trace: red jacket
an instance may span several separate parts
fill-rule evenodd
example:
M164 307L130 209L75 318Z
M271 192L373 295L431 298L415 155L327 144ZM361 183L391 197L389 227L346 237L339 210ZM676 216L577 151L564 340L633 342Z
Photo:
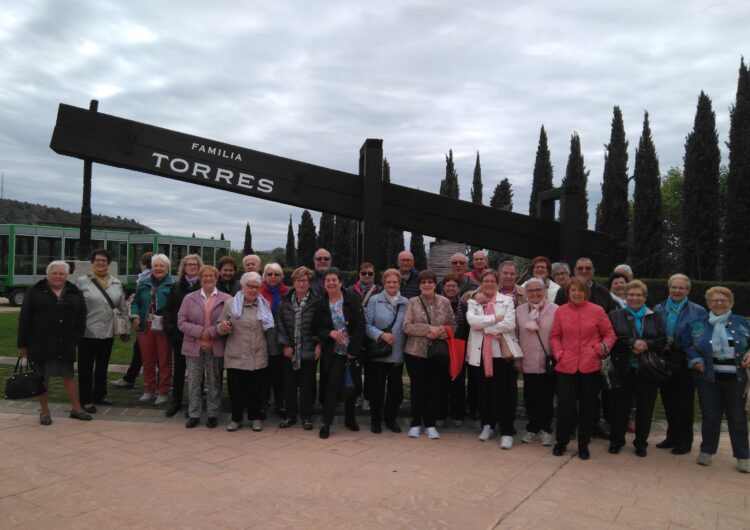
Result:
M555 315L550 338L551 349L557 362L555 370L563 374L588 373L597 372L600 368L600 359L604 354L601 346L602 340L610 351L617 339L610 321L603 309L594 303L585 301L578 305L569 302L559 307Z

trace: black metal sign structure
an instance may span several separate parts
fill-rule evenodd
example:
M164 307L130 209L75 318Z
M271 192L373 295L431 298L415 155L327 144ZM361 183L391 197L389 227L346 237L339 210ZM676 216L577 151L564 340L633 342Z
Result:
M148 173L187 182L356 219L361 221L359 259L378 263L382 251L381 236L383 225L525 257L543 255L572 262L581 255L590 256L600 268L609 267L610 238L602 233L578 230L575 223L578 201L570 200L570 193L548 194L543 211L553 213L542 219L478 205L382 181L382 139L367 139L360 150L358 175L314 165L68 105L61 104L50 146L57 153L99 163ZM554 209L548 205L560 198L560 222L553 221Z

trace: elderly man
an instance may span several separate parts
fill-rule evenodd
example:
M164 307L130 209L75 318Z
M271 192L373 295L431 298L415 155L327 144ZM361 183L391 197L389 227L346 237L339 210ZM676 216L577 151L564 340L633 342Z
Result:
M313 260L314 276L311 288L315 294L322 297L325 291L324 286L324 281L325 273L332 265L332 255L326 248L320 248L314 252Z
M564 288L570 278L570 268L568 264L564 262L555 262L551 264L551 274L552 280L556 283L562 288ZM561 291L564 289L560 289Z
M401 251L397 258L397 266L401 276L400 294L408 299L418 296L420 292L419 290L418 271L414 266L415 261L412 253L408 251Z
M595 271L592 259L585 257L581 257L576 262L574 270L575 276L579 276L586 280L590 288L589 301L602 307L608 315L611 310L618 309L617 303L613 300L607 288L593 281ZM555 299L555 303L560 306L568 302L567 295L564 289L560 289Z
M526 302L524 287L516 284L517 278L517 267L515 262L509 260L502 262L499 269L500 279L500 286L498 291L502 294L509 296L513 298L515 306Z
M245 273L250 272L256 272L260 275L262 273L261 268L261 260L259 256L254 254L244 256L242 261L243 267Z
M487 255L482 249L473 253L472 258L472 270L465 274L478 284L482 282L480 279L482 274L487 268Z
M459 276L460 277L459 288L459 294L463 295L469 291L477 290L480 284L467 274L468 259L464 254L456 253L451 256L451 272ZM444 280L439 283L438 291L441 295L443 292L443 288Z

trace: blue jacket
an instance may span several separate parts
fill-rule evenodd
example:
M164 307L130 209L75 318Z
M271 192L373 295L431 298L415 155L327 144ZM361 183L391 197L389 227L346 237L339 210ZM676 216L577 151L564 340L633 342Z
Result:
M153 277L149 276L138 285L135 295L131 304L131 316L140 318L141 329L138 331L144 331L146 319L150 305L151 293L154 286L154 281ZM174 282L172 277L167 275L156 290L156 313L163 316L168 296Z
M376 340L391 323L395 315L393 305L386 299L384 291L371 297L365 310L366 334L369 339ZM394 336L394 341L391 355L387 357L374 359L372 361L386 362L399 364L404 362L403 352L406 339L406 336L403 331L403 322L407 307L408 301L404 296L400 296L397 307L398 315L391 331Z
M692 368L697 364L705 364L705 373L695 372L694 377L709 382L714 382L713 352L712 343L713 327L708 320L708 314L692 323L684 329L681 339L688 358L688 367ZM750 325L746 319L735 315L731 315L726 325L726 330L729 340L734 340L735 346L735 363L737 367L737 377L740 382L746 382L746 372L740 366L744 354L749 351L750 337Z
M706 316L706 310L701 306L688 300L678 317L674 332L674 339L673 346L676 350L681 351L685 349L681 340L685 327L702 317ZM661 316L666 329L667 315L666 307L667 299L665 301L655 306L652 310Z

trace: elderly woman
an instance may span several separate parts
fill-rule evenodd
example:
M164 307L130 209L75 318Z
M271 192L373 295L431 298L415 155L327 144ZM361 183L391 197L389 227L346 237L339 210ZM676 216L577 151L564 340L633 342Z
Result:
M364 317L359 297L343 290L340 272L337 268L329 268L324 275L324 293L315 318L318 340L322 346L322 363L321 370L329 373L323 405L323 424L319 433L320 438L325 439L329 437L336 405L343 390L346 370L350 370L350 364L359 353L364 333ZM360 431L355 416L356 395L351 395L345 401L345 424L351 431Z
M550 279L552 268L550 260L544 256L539 256L532 259L529 266L532 277L541 280L545 288L545 293L546 299L550 302L554 302L556 296L561 286Z
M443 340L447 338L446 325L450 326L455 332L456 326L455 316L449 300L443 296L436 294L437 277L433 271L425 270L418 274L420 295L409 300L402 329L407 336L405 348L405 362L411 385L411 406L412 418L408 436L417 439L421 434L423 424L429 439L439 439L440 435L436 428L436 413L440 381L447 369L446 363L428 358L429 343L434 340Z
M139 343L142 355L145 392L139 399L143 402L151 401L158 392L154 405L159 405L167 402L172 368L170 348L165 328L164 316L167 298L174 282L169 274L170 266L170 259L165 254L155 254L151 260L152 267L150 276L144 279L138 286L131 304L131 312L134 325L138 333L137 339ZM157 383L157 363L158 365L158 386Z
M671 449L671 453L680 455L689 453L692 449L693 437L695 390L695 385L691 372L687 366L687 356L681 339L684 329L693 322L706 315L705 309L699 305L688 300L691 287L690 279L683 274L674 274L668 280L669 296L665 301L655 306L654 311L662 316L665 323L667 340L673 363L672 377L660 384L660 390L668 425L665 439L656 444L657 448Z
M111 254L106 249L98 249L93 252L90 259L92 266L92 273L78 278L76 284L83 294L87 311L86 329L78 349L78 374L79 396L84 410L89 413L97 412L95 404L112 405L111 401L107 399L107 373L114 340L114 326L115 310L125 319L128 313L127 301L122 284L119 279L110 275L108 268L111 261ZM128 333L120 336L123 341L129 340L129 329Z
M186 357L182 354L183 346L183 333L178 326L178 313L184 299L188 294L198 291L201 286L199 278L199 272L204 264L199 254L190 254L183 257L178 268L178 279L172 286L166 300L164 315L166 329L173 355L172 402L164 414L168 417L172 417L182 410L186 368Z
M611 426L609 453L617 454L625 443L625 432L630 413L630 407L634 396L636 409L635 434L634 446L636 455L642 457L646 456L654 406L658 389L658 382L650 378L639 369L642 354L647 351L661 355L666 343L664 323L660 315L646 307L647 287L643 282L634 279L625 286L626 307L611 312L609 316L617 338L612 354L621 387L610 390Z
M221 335L228 335L224 352L224 365L227 371L227 381L231 404L231 421L226 429L231 432L237 431L242 425L245 409L253 431L259 432L263 429L261 415L267 376L269 344L275 341L273 316L268 305L260 295L262 278L257 272L246 272L240 279L242 288L231 301L224 304L218 328Z
M551 350L556 362L555 370L557 376L558 406L556 428L556 443L553 449L554 456L563 456L574 429L576 416L578 420L578 457L586 461L590 456L588 447L594 423L596 398L600 387L600 373L601 359L614 345L616 337L609 319L601 307L589 301L589 287L586 279L576 276L569 280L565 287L568 302L558 308L554 318L550 339Z
M470 329L466 356L470 371L475 371L477 384L477 400L483 428L478 438L482 441L488 441L494 433L494 426L498 423L501 436L500 448L508 450L513 447L513 440L517 386L517 373L515 365L520 369L520 360L523 354L518 345L515 333L515 304L511 297L498 292L500 279L497 270L486 269L480 279L480 290L486 303L480 303L475 299L468 299L466 318Z
M265 403L268 403L272 390L274 398L276 413L283 419L286 415L282 358L274 344L269 349L268 384L265 391ZM283 277L283 271L279 263L269 263L264 268L263 281L260 292L271 308L271 312L275 315L283 297L290 289L282 283Z
M556 262L551 264L551 277L554 282L562 288L564 288L570 278L570 268L568 264L564 262Z
M627 307L626 292L626 286L630 280L623 274L615 272L610 277L607 286L610 292L610 295L617 305L618 309L624 309Z
M523 391L523 397L528 420L522 442L527 444L541 438L541 445L549 446L553 445L552 429L554 390L555 383L554 376L546 371L547 356L551 355L550 336L555 313L559 307L545 296L545 284L541 279L531 278L525 284L527 302L516 307L516 330L522 352Z
M221 367L219 360L224 355L224 343L220 336L217 324L227 301L232 299L228 294L218 291L216 286L219 276L218 270L211 265L204 265L199 272L200 290L187 294L182 302L178 315L178 326L184 335L181 354L185 356L187 368L189 416L185 428L194 428L199 424L202 404L202 392L205 379L206 389L207 428L215 428L218 424L218 416L220 405L221 381L220 377Z
M27 357L37 373L44 377L47 389L50 377L61 377L63 381L63 388L72 405L71 418L87 421L92 417L81 408L76 392L73 366L76 348L83 336L86 328L86 306L83 295L75 285L67 281L69 273L69 265L63 261L53 261L47 266L46 277L29 288L20 313L17 339L18 355ZM47 426L52 423L51 414L48 405L48 392L38 396L41 409L39 420L41 424Z
M236 259L231 256L222 256L217 263L217 268L219 271L220 277L217 283L217 289L220 291L233 296L242 289L239 281L236 276L238 265Z
M688 358L688 366L693 370L702 414L701 426L702 440L697 461L700 465L709 466L718 448L722 417L726 416L733 455L737 460L737 470L743 473L750 473L750 457L747 416L744 396L747 379L746 369L750 366L750 326L745 318L731 314L734 298L732 291L727 288L718 286L708 289L705 295L709 313L690 324L683 331L681 339Z
M391 354L386 357L372 359L368 366L367 374L371 409L371 431L376 434L381 433L383 418L387 428L396 434L402 431L397 422L397 414L403 398L403 385L402 378L404 357L403 351L406 338L402 328L408 300L400 295L399 289L401 280L400 272L395 269L388 269L382 273L381 281L385 290L372 296L365 310L366 334L371 341L383 341L391 346Z
M466 371L464 362L462 370L456 378L452 379L448 371L441 377L438 398L437 419L436 423L439 428L446 420L449 410L455 427L460 427L465 417L467 403L466 388ZM453 310L456 322L455 338L466 340L468 333L468 325L466 321L466 303L460 295L460 277L454 273L448 273L443 280L443 294L449 301ZM476 411L476 400L470 400L470 407ZM470 383L470 391L473 390L473 379ZM479 256L481 250L474 254Z
M275 316L275 322L277 341L282 351L282 366L284 377L285 399L287 416L280 421L279 428L288 428L296 423L298 412L305 430L312 430L312 408L315 397L316 383L316 366L322 350L321 346L315 339L314 319L321 299L310 288L314 272L305 267L299 267L290 275L294 286L283 297Z

